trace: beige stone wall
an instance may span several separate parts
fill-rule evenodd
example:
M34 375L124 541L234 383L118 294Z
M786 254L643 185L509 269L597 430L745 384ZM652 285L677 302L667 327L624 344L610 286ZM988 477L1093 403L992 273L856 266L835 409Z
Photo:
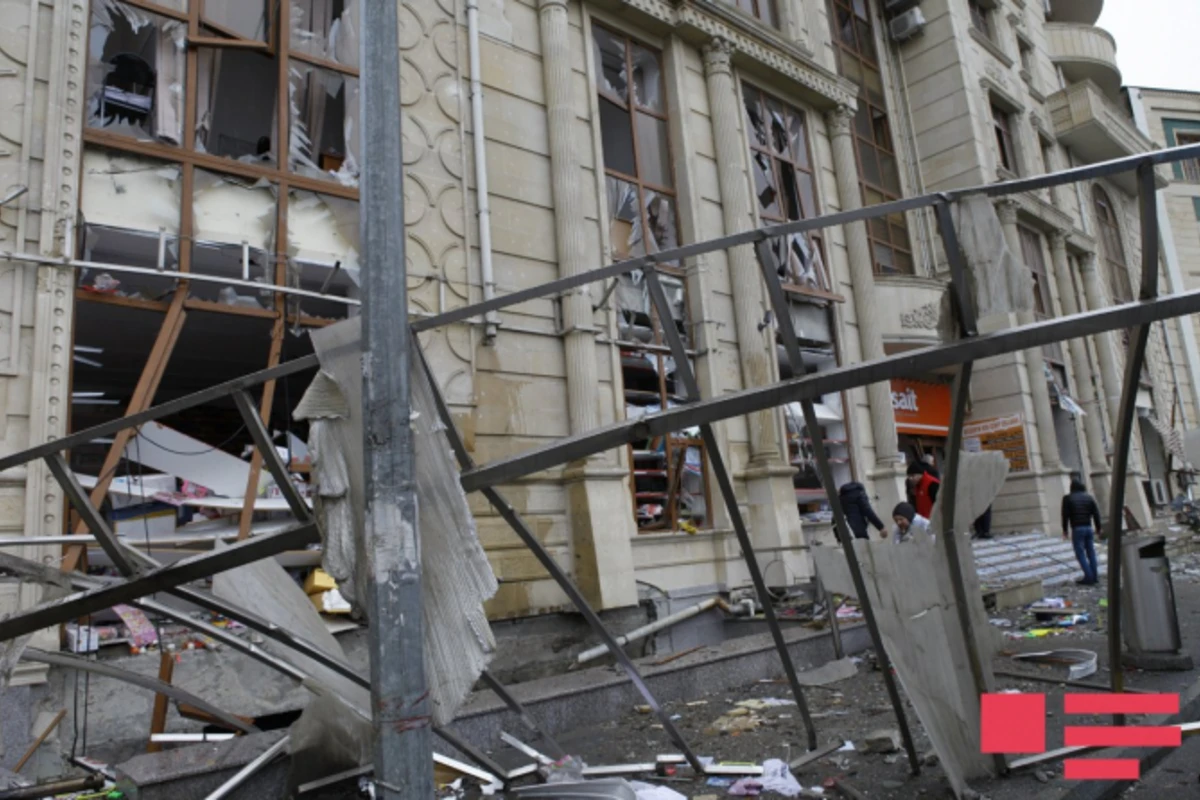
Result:
M86 2L59 0L50 4L9 2L0 5L0 146L0 196L24 185L29 191L0 210L0 250L60 256L75 211L82 116L82 72L86 34ZM0 452L11 453L63 434L66 428L70 361L72 273L8 260L0 262ZM61 525L62 495L40 462L0 474L0 535L57 534ZM0 586L0 613L37 603L41 593L37 588ZM17 553L32 559L55 559L54 548L28 548ZM21 668L16 681L36 680L44 671ZM40 646L56 646L56 637L48 632L38 635Z

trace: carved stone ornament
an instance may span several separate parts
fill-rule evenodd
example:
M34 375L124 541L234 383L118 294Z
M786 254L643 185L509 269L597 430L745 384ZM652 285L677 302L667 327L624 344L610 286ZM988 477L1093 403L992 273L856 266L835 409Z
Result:
M938 327L940 316L939 302L931 302L900 314L901 329L933 330Z

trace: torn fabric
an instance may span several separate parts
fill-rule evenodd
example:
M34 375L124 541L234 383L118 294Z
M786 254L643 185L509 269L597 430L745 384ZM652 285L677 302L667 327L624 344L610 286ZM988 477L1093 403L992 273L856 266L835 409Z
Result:
M480 542L434 402L434 390L422 370L411 374L413 440L419 515L426 676L430 689L431 714L436 724L448 724L497 648L483 606L499 587ZM316 514L325 546L324 569L338 581L340 592L354 605L363 609L370 574L365 538L365 494L362 415L361 319L355 317L312 333L312 341L322 369L297 409L297 417L319 422L309 440L318 500ZM416 339L411 364L420 364Z
M1031 273L1010 250L1000 221L991 200L984 195L970 195L953 204L952 211L962 250L967 263L967 278L970 296L974 299L978 317L1034 310L1034 287Z

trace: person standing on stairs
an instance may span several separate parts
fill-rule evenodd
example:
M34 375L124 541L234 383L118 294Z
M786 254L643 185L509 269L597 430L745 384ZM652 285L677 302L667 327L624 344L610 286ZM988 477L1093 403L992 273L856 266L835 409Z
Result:
M1081 480L1073 479L1070 485L1070 493L1062 499L1061 515L1064 541L1070 533L1076 556L1085 575L1075 582L1082 585L1094 585L1098 583L1098 573L1097 558L1094 543L1095 533L1101 529L1102 521L1098 505Z

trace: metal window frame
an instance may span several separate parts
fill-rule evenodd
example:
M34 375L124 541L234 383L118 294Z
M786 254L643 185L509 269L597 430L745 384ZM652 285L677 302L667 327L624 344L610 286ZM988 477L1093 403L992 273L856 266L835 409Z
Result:
M704 770L633 665L567 575L498 492L497 484L640 438L713 422L794 401L807 405L820 394L844 390L940 367L960 367L954 388L943 517L953 523L958 461L971 367L976 360L1078 337L1137 327L1128 345L1125 380L1119 412L1112 498L1108 523L1110 608L1108 631L1111 663L1119 663L1121 650L1121 544L1125 485L1140 370L1152 322L1200 312L1200 290L1167 297L1157 295L1158 225L1155 203L1155 166L1200 157L1200 144L1143 154L1042 176L924 196L757 229L630 260L413 322L413 332L464 321L525 300L552 295L636 269L646 270L653 293L659 265L737 245L765 243L772 237L828 227L918 208L933 207L952 270L951 288L961 340L709 399L693 402L633 421L622 421L476 468L452 424L446 433L463 469L461 480L466 491L481 491L555 579L607 645L695 769ZM965 264L951 216L950 203L970 195L997 197L1130 171L1137 170L1142 237L1142 277L1138 301L979 335L965 278ZM316 540L316 523L303 521L280 534L252 538L218 552L195 556L168 567L149 567L126 580L90 589L16 613L0 622L0 642L121 602L136 601L156 591L190 592L182 584ZM315 355L275 366L0 459L0 472L38 459L53 458L72 446L240 392L317 365ZM958 538L952 531L943 538L977 690L986 691L971 621L965 611L966 596ZM775 304L782 289L770 265L762 270ZM739 540L752 574L756 561L748 538L739 530ZM96 526L92 533L115 549L120 545L104 526ZM791 664L785 641L772 630L785 670ZM1112 691L1124 690L1122 671L1111 671ZM449 408L434 386L441 417L450 422ZM869 621L874 615L862 588L859 600ZM82 508L90 502L79 490L67 493ZM712 465L723 483L730 480L722 461ZM831 508L839 509L835 487L828 485ZM815 746L815 731L807 719L810 749ZM892 697L898 718L904 718L897 694ZM845 548L852 570L856 563L852 547ZM681 352L683 343L675 335L671 349ZM801 710L806 708L793 680Z

